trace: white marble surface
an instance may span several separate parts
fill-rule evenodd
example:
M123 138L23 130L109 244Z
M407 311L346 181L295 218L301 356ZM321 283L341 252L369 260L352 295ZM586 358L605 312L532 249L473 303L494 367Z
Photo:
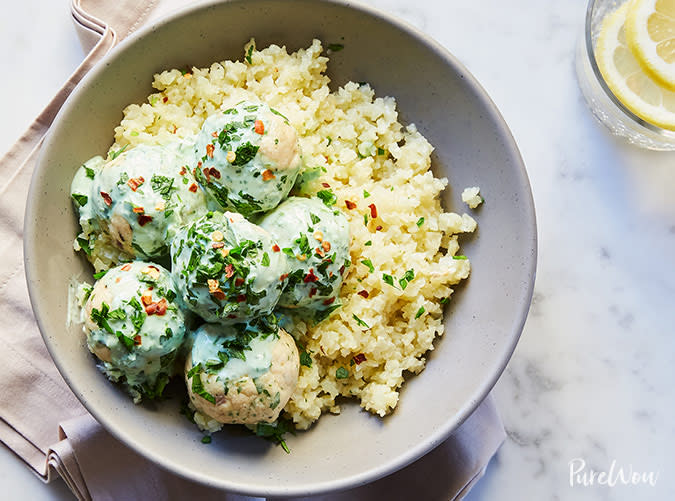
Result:
M460 59L481 82L501 110L520 147L531 179L539 225L539 264L533 305L518 348L495 391L509 437L469 499L474 500L675 500L675 389L675 155L637 150L613 138L589 115L576 84L573 67L573 52L585 11L585 0L483 0L475 3L456 0L371 0L374 5L397 14L436 38ZM0 151L6 151L83 57L68 14L68 0L24 0L3 3L0 19L0 61L5 73L0 103L6 118L0 122ZM73 499L61 482L44 486L5 448L0 446L0 497L11 499ZM655 485L614 485L570 486L570 462L578 457L586 462L585 472L622 469L658 473Z

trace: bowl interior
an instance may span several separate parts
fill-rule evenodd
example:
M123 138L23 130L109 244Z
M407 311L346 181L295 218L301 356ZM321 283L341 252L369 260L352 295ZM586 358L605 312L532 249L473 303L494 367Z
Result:
M50 352L72 390L103 426L132 448L170 470L206 484L253 495L301 495L359 485L396 470L436 446L463 421L490 390L512 353L524 322L534 283L536 236L534 210L524 166L509 131L488 97L467 71L443 49L413 29L365 6L329 1L305 0L237 0L198 6L153 25L131 37L84 79L60 112L43 147L29 196L25 230L26 269L33 309ZM313 38L344 45L344 50L334 54L328 67L333 89L349 80L370 82L379 96L395 96L403 123L414 123L435 147L434 174L448 177L451 185L442 195L445 208L462 212L468 210L459 198L463 187L479 185L487 201L475 214L480 230L462 241L463 251L473 262L472 275L447 307L445 336L438 340L424 372L406 383L398 410L383 420L361 411L357 404L346 404L340 416L325 415L310 431L289 438L290 456L278 447L238 431L224 430L208 446L200 443L201 433L179 413L180 397L155 405L136 405L97 371L78 326L66 328L68 283L72 277L90 278L90 266L71 249L77 226L68 188L75 170L85 160L108 149L114 126L120 122L124 105L140 101L151 92L152 73L165 69L207 65L214 61L242 58L243 44L254 36L259 48L274 43L292 50L308 46Z

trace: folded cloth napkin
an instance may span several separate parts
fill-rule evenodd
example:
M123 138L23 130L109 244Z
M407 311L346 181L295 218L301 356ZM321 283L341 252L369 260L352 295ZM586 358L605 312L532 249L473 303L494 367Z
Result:
M56 474L60 475L78 499L109 500L157 499L162 500L191 498L236 500L250 499L213 490L172 475L139 456L112 437L89 415L66 385L50 358L33 318L24 277L22 249L23 217L29 182L43 137L64 101L86 72L120 40L149 20L190 2L186 0L156 0L141 2L134 0L72 0L72 15L82 43L89 54L26 132L0 161L0 179L6 180L0 189L0 316L3 320L0 335L4 347L0 356L0 440L13 451L44 481L49 482ZM321 501L419 498L434 500L461 499L484 473L487 464L506 437L492 398L488 397L449 439L423 458L400 471L366 486L340 493L312 498Z

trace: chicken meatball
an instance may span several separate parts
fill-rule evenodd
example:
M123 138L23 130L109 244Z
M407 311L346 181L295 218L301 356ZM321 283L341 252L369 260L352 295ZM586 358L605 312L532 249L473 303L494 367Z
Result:
M100 360L99 367L111 380L122 383L137 403L144 397L150 399L160 396L173 371L176 355L185 337L185 318L175 301L176 295L174 284L171 274L159 265L137 261L124 264L110 270L96 282L84 306L84 328L89 349Z
M190 167L194 162L192 146L177 142L162 146L139 145L104 163L97 163L97 169L88 168L86 163L75 176L71 189L73 198L80 212L81 225L85 231L86 244L90 251L98 243L110 242L127 256L145 259L160 257L168 254L168 243L173 237L177 229L189 219L206 212L206 196L193 179Z
M316 310L325 310L333 305L338 296L345 270L350 265L349 256L350 234L347 218L338 210L327 206L317 198L291 197L265 216L260 222L261 227L267 229L277 240L288 261L290 270L278 305L287 308L310 308Z
M194 333L192 348L186 361L186 381L190 400L197 410L221 423L228 424L250 424L275 421L292 394L297 383L299 371L299 355L293 338L282 329L260 329L259 325L247 325L225 326L213 324L204 324Z
M295 130L284 116L264 103L241 102L233 108L212 115L206 119L196 139L195 151L198 162L194 173L202 187L223 209L236 211L246 216L267 211L275 207L287 196L295 181L302 165L300 150Z
M257 316L271 313L278 301L287 271L287 263L269 232L250 222L238 213L209 212L200 219L181 229L172 243L171 250L174 277L185 306L208 322L217 322L225 324L244 322Z

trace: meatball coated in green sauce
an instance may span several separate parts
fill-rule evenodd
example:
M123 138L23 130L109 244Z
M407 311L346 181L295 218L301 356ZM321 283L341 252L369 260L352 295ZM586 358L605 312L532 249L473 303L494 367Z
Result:
M173 372L175 358L185 336L185 317L176 302L176 289L170 272L159 265L136 261L112 268L96 282L84 306L85 328L89 350L100 360L99 367L112 381L122 382L136 403L142 399L159 397Z
M314 198L291 197L261 219L260 225L274 235L279 243L290 268L288 279L278 304L287 308L308 308L318 310L324 310L334 305L339 293L345 270L350 264L349 257L350 234L347 219L339 210L326 206L321 200Z
M223 209L236 211L246 216L267 211L275 207L288 195L302 166L301 156L296 131L279 112L262 103L243 102L232 108L212 115L206 119L196 139L195 151L198 162L195 171L195 175L201 186Z
M271 313L278 301L288 269L286 261L281 252L275 251L279 247L269 232L248 221L238 213L211 212L181 229L173 241L171 247L172 271L183 301L188 308L208 322L228 324L246 321L255 317Z
M293 338L283 330L276 327L265 326L263 321L254 324L229 326L204 324L192 336L192 347L187 358L185 370L189 398L197 410L221 423L253 424L274 421L288 401L296 386L299 372L299 354Z
M192 145L177 142L161 146L140 145L132 149L124 151L114 158L89 171L83 165L84 177L80 171L75 176L71 190L82 217L94 220L94 224L86 223L90 230L106 233L115 246L129 256L146 259L168 255L168 243L173 237L178 227L188 220L206 212L206 197L193 178L190 168L194 161Z

